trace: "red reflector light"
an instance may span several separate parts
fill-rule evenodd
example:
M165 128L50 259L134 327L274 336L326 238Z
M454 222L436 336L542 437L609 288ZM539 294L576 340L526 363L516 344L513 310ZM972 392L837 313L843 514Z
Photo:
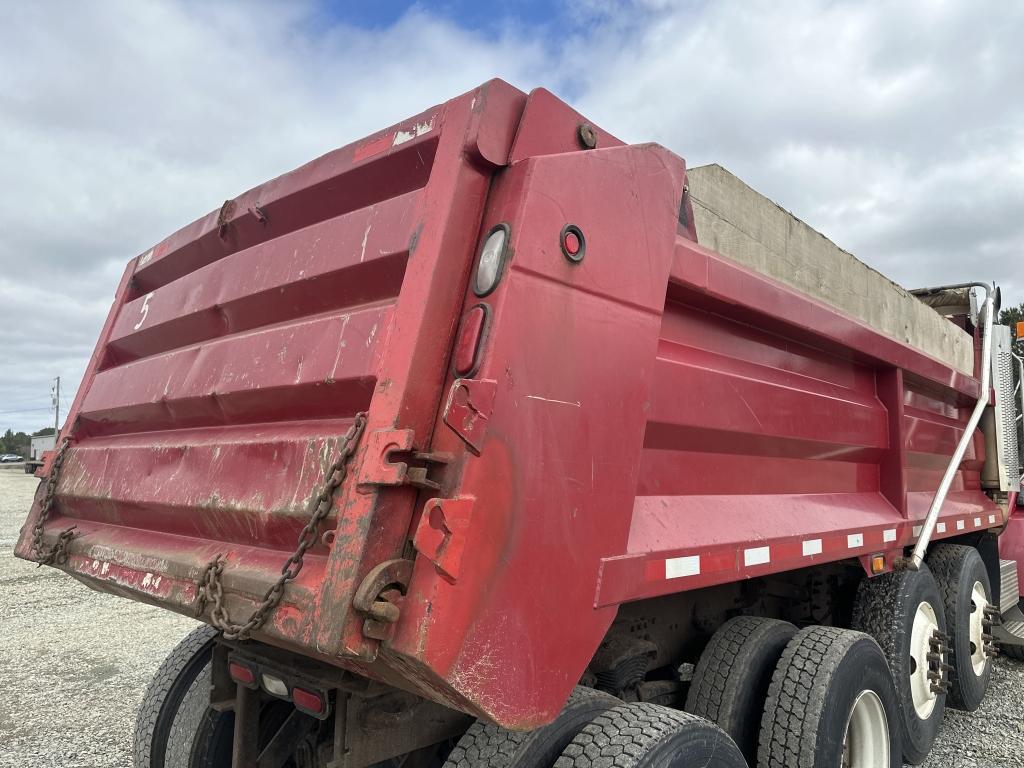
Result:
M310 714L319 716L325 714L325 702L323 696L319 693L296 687L292 690L293 701L297 709Z
M575 255L579 253L580 247L580 242L579 237L572 231L566 233L564 240L564 245L566 252L570 255Z
M567 259L574 263L578 263L582 261L584 257L586 248L586 243L581 229L577 226L573 224L566 224L561 231L560 242L562 252Z
M463 376L473 373L477 365L479 347L486 320L486 311L483 305L477 305L468 311L464 317L456 344L454 356L454 367L457 375Z
M238 662L233 661L229 663L229 674L234 681L243 685L252 686L256 685L256 675L253 669L245 665Z

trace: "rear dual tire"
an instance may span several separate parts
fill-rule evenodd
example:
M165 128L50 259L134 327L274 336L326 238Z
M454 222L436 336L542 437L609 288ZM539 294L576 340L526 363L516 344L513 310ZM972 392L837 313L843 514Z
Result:
M877 643L866 634L831 627L814 626L800 631L787 646L774 673L765 705L759 741L758 766L764 768L897 768L902 765L901 734L898 720L900 708L888 664Z
M622 704L602 714L581 730L554 764L554 768L694 768L746 768L747 764L740 750L725 732L707 720L691 714L648 703Z
M137 715L133 744L134 768L187 768L189 761L193 738L206 713L208 700L209 665L218 633L214 628L204 624L191 631L167 656L148 685Z
M605 712L620 704L621 700L607 693L584 687L576 687L561 713L551 724L529 732L513 732L492 724L477 722L466 732L449 755L444 768L550 768L569 744L586 725Z
M681 768L698 765L708 768L748 768L743 755L725 732L706 719L651 703L624 703L612 696L592 689L577 687L562 712L550 725L528 733L511 732L492 724L478 723L471 727L450 754L444 768L614 768Z
M934 688L945 676L941 664L945 661L943 644L947 626L942 598L935 580L926 566L918 570L903 570L863 580L857 592L852 623L853 629L865 632L875 639L885 656L893 678L899 703L903 756L908 763L920 764L928 754L938 734L945 708L945 695Z
M966 711L974 711L979 707L987 691L991 675L991 661L985 653L985 640L982 636L986 633L985 609L992 604L992 592L986 568L977 550L970 546L951 544L938 544L929 553L925 560L935 576L942 599L946 622L950 630L949 663L953 669L950 678L951 685L947 700L950 707Z
M796 626L784 621L756 616L741 616L729 620L718 629L706 647L696 666L686 701L686 711L705 718L721 727L734 741L752 766L756 761L759 735L764 705L775 669L784 650L797 631Z
M1001 652L1008 658L1018 661L1024 661L1024 646L1018 645L1011 645L1007 644L1000 647Z

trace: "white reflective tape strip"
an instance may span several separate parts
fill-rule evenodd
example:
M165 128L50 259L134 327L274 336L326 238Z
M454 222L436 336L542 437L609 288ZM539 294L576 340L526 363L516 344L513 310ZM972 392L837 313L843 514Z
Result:
M943 522L939 522L936 527L936 531L939 533L945 533L946 531L946 524Z
M975 517L973 521L974 527L981 527L982 523L981 518L979 517Z
M756 548L744 549L744 566L750 566L764 564L770 562L770 547L766 546Z
M806 540L802 542L802 554L805 556L817 555L822 553L822 539L812 539L810 540Z
M887 529L883 531L883 542L893 542L897 539L896 533L896 529Z
M919 537L923 529L922 525L914 525L912 531L914 538Z
M700 555L696 556L686 556L666 559L665 564L665 573L666 579L672 579L700 574Z
M864 543L862 533L858 533L854 534L848 534L847 539L848 548L851 549L862 547Z
M964 530L965 528L965 521L963 520L957 520L956 522L956 526L957 530Z
M996 516L994 514L990 514L988 518L989 524L995 524L996 520Z

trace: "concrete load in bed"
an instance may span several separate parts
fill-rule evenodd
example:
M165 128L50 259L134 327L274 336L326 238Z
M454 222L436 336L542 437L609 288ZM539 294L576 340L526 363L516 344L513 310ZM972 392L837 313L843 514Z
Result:
M973 345L971 337L900 286L866 265L769 199L758 193L721 166L712 164L689 169L688 174L696 226L700 244L835 307L890 337L912 345L927 354L965 373L973 375Z

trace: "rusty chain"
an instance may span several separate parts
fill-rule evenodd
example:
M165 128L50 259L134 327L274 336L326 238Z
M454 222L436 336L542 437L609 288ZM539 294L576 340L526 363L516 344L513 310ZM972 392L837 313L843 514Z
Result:
M71 526L60 533L57 542L51 547L46 547L43 542L44 534L44 527L53 505L59 475L71 440L64 438L51 466L46 482L46 488L39 515L33 528L31 546L34 557L38 565L62 565L66 563L69 555L67 547L69 542L74 535L75 526Z
M347 465L355 451L366 424L366 412L356 413L353 423L343 438L339 455L327 472L325 484L311 502L312 514L299 535L296 549L283 565L280 576L267 591L247 621L241 624L230 622L224 602L222 579L226 559L219 554L205 566L200 576L197 592L196 616L202 615L208 603L212 603L210 621L214 627L222 631L225 638L244 640L252 632L260 628L270 614L277 606L283 596L286 584L297 577L303 566L304 555L316 542L320 525L332 510L335 491L344 482L347 472Z

